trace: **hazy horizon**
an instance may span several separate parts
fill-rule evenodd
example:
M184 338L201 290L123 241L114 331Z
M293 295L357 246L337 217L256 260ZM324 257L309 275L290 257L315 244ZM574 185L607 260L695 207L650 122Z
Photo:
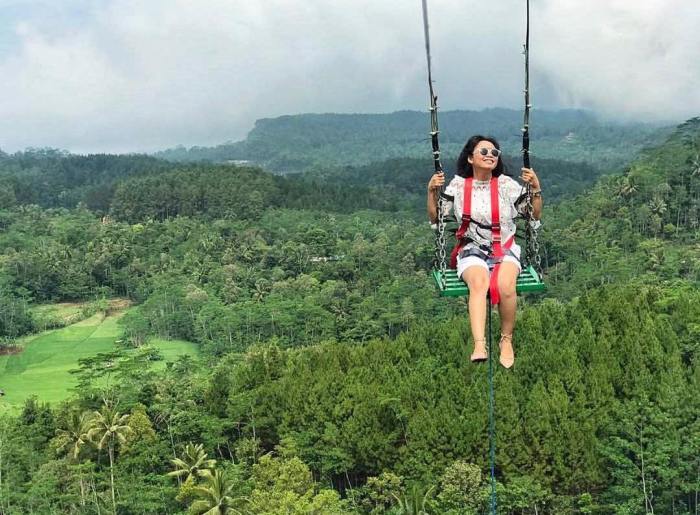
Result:
M339 0L330 4L321 0L204 0L194 3L183 0L76 0L51 2L47 0L0 0L0 73L0 148L7 153L31 147L61 148L77 153L144 153L180 146L210 146L243 139L257 119L308 113L388 113L402 110L423 111L427 105L427 77L420 1ZM531 92L535 109L587 109L609 119L646 122L680 121L700 114L700 9L686 2L657 0L592 0L583 5L547 0L536 0L531 7ZM476 2L430 0L429 5L435 86L442 110L479 110L491 106L521 109L523 81L524 0L506 0L482 10Z
M240 139L215 141L209 144L203 144L182 142L170 146L147 151L130 150L116 151L82 151L60 147L31 145L21 149L10 150L0 147L0 151L10 154L17 152L48 150L63 152L73 155L107 154L116 155L132 155L136 154L155 155L161 152L178 148L190 149L194 147L210 148L220 145L232 144L244 141L259 121L298 116L351 116L355 115L366 116L389 116L396 113L409 112L425 114L426 118L426 129L429 122L429 112L412 109L402 109L389 112L317 112L295 113L256 119L248 130ZM547 108L538 111L551 113L568 111L577 112L584 112L591 115L603 124L607 123L615 125L644 124L656 127L673 126L682 123L686 119L672 120L657 120L649 121L629 119L616 119L605 116L588 109L578 108ZM521 109L499 106L492 106L474 110L466 109L454 109L440 110L441 114L452 112L479 112L502 109L519 112ZM530 114L533 122L531 133L536 141L537 127L536 119L537 111Z

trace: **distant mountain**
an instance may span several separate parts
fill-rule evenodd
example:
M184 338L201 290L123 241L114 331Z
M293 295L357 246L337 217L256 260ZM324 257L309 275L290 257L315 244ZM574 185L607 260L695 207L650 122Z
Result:
M206 161L261 165L267 169L282 173L302 171L316 165L362 165L389 159L409 157L419 158L431 155L428 141L429 121L427 113L412 111L401 111L388 114L305 114L258 120L244 141L223 144L215 147L179 147L159 152L155 156L174 161ZM610 169L622 166L643 148L665 138L672 129L657 124L617 123L601 120L589 112L577 110L535 111L531 117L531 144L533 155L541 158L588 163L600 169ZM495 108L478 111L446 111L440 113L441 147L445 154L456 155L470 135L477 133L494 136L499 139L506 153L512 156L520 155L522 112L514 110Z

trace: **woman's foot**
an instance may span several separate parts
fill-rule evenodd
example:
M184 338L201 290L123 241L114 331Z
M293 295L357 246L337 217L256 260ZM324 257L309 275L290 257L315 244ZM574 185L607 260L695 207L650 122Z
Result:
M512 334L502 334L499 342L500 354L499 360L501 364L504 368L508 369L512 367L514 363L514 352L512 338Z
M486 350L486 341L485 337L480 339L474 339L474 350L471 355L470 360L473 362L485 362L488 358L488 354Z

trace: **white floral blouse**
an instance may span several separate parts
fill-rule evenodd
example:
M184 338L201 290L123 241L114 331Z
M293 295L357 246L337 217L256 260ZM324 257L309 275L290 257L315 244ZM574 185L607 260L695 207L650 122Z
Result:
M473 243L469 242L468 247L480 246L485 247L491 247L491 230L486 227L491 225L491 202L489 181L481 181L474 179L472 183L472 197L471 212L472 220L477 223L470 224L469 229L466 235ZM501 227L501 240L504 242L515 234L516 229L515 218L519 213L515 205L516 200L525 193L525 187L507 175L499 175L498 180L500 221ZM460 176L455 176L444 190L443 197L443 214L447 219L453 210L457 221L461 222L463 205L464 183L465 179ZM524 203L519 207L524 208Z

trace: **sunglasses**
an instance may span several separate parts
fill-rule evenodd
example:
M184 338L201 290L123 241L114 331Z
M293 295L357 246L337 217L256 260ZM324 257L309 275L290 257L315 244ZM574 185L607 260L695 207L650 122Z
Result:
M502 152L499 149L493 148L490 149L485 147L482 147L474 151L475 155L477 153L483 156L487 156L490 150L490 152L492 157L497 158L501 155Z

